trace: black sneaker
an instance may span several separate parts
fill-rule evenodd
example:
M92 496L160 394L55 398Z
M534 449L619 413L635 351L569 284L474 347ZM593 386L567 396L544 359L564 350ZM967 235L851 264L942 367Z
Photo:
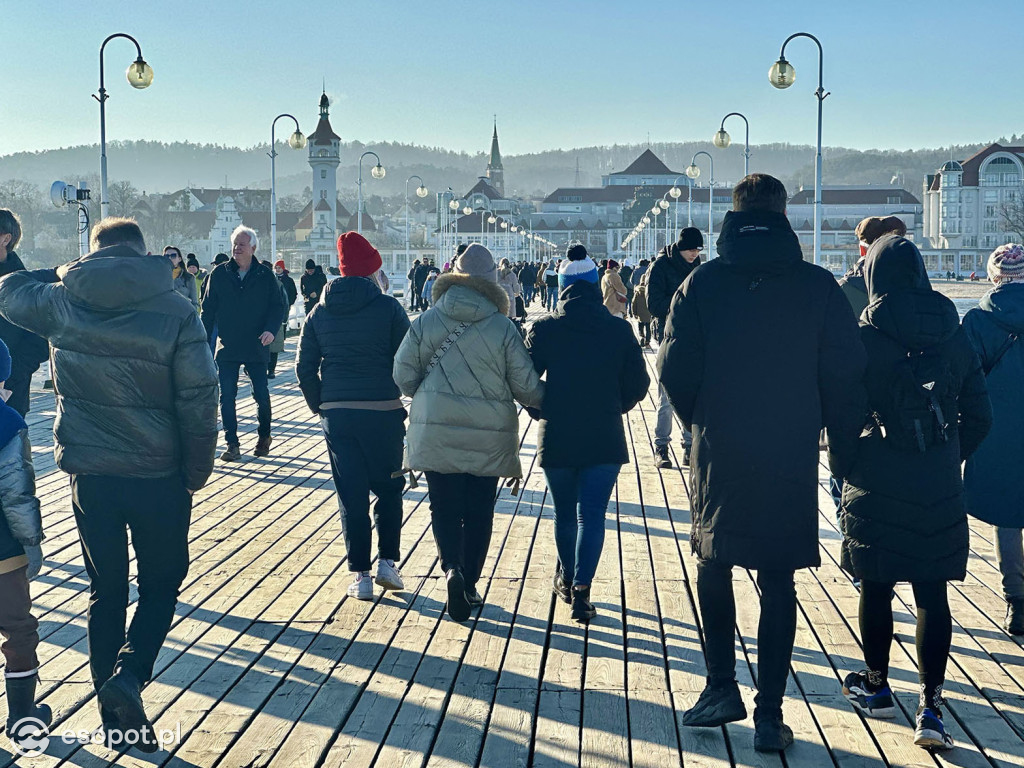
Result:
M854 707L868 717L888 719L896 716L896 710L891 689L888 685L871 686L867 670L848 674L844 681L842 690L845 697L852 703Z
M916 717L914 744L931 751L938 750L948 750L953 749L955 745L951 736L946 732L943 724L940 709L928 707L919 710Z
M707 683L694 706L682 714L682 726L693 727L715 727L745 719L747 714L736 680L731 680L725 683Z
M553 584L552 591L557 597L567 604L572 604L571 585L565 579L559 566L553 579Z
M590 595L590 586L584 587L573 587L572 592L572 620L582 623L587 623L597 615L596 609L589 599Z
M227 462L239 461L241 457L240 448L239 444L228 444L227 448L220 456L220 460Z
M470 616L471 607L466 594L464 577L460 568L452 568L446 573L447 587L447 611L451 619L458 622L465 622Z
M691 460L691 446L683 446L682 465L685 466L690 466Z
M1005 630L1010 634L1017 636L1024 635L1024 599L1012 599L1006 602L1008 602L1005 620L1003 625Z
M784 723L781 711L777 711L760 715L755 711L755 722L754 745L755 751L767 753L780 753L794 743L794 737L792 729Z
M153 727L144 710L141 694L141 684L131 671L121 668L103 684L98 693L100 706L115 717L119 725L125 732L134 731L138 733L134 744L128 743L147 753L156 752L159 746L155 738Z
M465 595L471 609L478 609L482 607L485 601L478 591L475 586L466 589Z
M669 457L669 450L668 446L656 446L654 454L655 462L655 466L660 469L665 469L672 468L672 463Z

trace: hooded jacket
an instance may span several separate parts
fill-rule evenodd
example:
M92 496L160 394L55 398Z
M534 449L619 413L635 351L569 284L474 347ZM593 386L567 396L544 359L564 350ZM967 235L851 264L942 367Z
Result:
M854 267L839 280L839 284L851 306L856 317L860 318L868 303L867 289L864 277L864 260L862 257Z
M964 474L965 503L969 514L988 523L1003 527L1024 528L1024 491L1019 476L1021 463L1024 459L1024 340L1019 339L1024 333L1024 283L1002 283L982 298L978 307L969 311L964 318L963 327L987 374L986 383L993 411L992 429L976 451L967 461Z
M42 284L23 271L0 278L0 315L48 339L52 349L52 372L56 396L55 451L57 465L67 473L155 479L179 474L189 490L201 489L212 471L217 435L217 376L203 327L191 304L171 288L171 264L164 256L142 256L126 246L111 246L92 253L57 270L58 283Z
M412 397L407 442L407 467L450 474L465 473L477 476L522 477L519 455L519 422L515 400L529 407L540 407L544 390L517 328L507 316L508 298L502 287L483 278L450 273L438 278L433 288L432 307L414 320L395 357L394 379L403 394ZM469 325L430 372L425 371L432 357L455 328L463 321Z
M311 275L304 271L300 279L300 288L306 309L307 313L311 310L313 305L319 300L322 292L328 281L321 267L318 264Z
M323 301L313 308L302 328L296 364L299 386L312 412L319 413L322 402L351 401L382 401L399 399L400 393L393 377L394 357L410 325L407 314L393 297L383 294L373 279L362 277L340 277L327 285Z
M649 268L647 295L647 303L652 316L663 323L667 317L675 294L686 278L702 263L699 256L692 262L687 262L682 255L677 243L673 243L670 247L664 247Z
M9 403L24 415L28 411L31 376L47 358L49 351L46 340L0 317L0 337L6 344L12 357L12 367L11 374L5 385L12 393ZM26 270L17 252L9 251L5 260L0 263L0 276Z
M797 238L784 214L752 211L727 213L718 243L718 257L692 273L676 294L658 357L659 378L679 419L694 432L691 465L692 548L701 558L749 568L787 570L818 565L818 473L820 429L826 426L834 439L847 446L857 438L864 416L863 374L864 352L852 311L830 272L803 261Z
M284 294L279 282L269 267L253 258L245 280L239 280L239 264L233 259L215 268L211 274L202 306L202 321L211 337L215 326L218 334L215 357L218 362L265 363L269 360L269 350L259 340L264 331L280 337L284 306Z
M862 315L861 334L867 353L867 412L874 414L860 436L852 459L839 462L847 467L840 518L843 536L843 566L862 579L884 582L963 579L966 573L968 537L960 463L974 453L991 425L991 410L980 363L959 323L957 311L951 300L932 290L916 247L904 238L892 234L873 243L865 263L865 278L870 302ZM938 378L934 395L939 401L957 404L943 416L950 427L947 442L933 441L924 452L901 450L894 440L883 435L882 425L899 429L894 393L901 391L897 376L904 376L908 355L923 352L938 360L946 375Z
M522 287L519 279L511 268L507 267L498 268L497 276L499 286L506 292L508 299L508 306L507 315L510 317L516 317L516 307L515 296L522 296Z
M546 316L532 325L526 341L537 374L546 375L544 403L540 415L538 459L541 467L585 467L603 464L626 464L629 460L622 417L646 395L650 384L642 352L626 320L610 315L604 308L600 291L595 283L576 281L563 291L555 314Z

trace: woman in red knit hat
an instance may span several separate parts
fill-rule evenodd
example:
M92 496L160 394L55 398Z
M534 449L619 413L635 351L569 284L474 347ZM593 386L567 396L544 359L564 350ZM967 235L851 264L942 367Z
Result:
M396 299L383 293L375 276L383 264L379 253L363 236L349 231L338 238L340 278L327 283L322 300L311 310L301 331L296 368L299 385L311 411L321 418L340 506L343 531L349 558L348 568L356 576L348 589L349 596L362 600L373 600L374 593L370 575L371 557L370 492L376 496L374 515L378 537L376 583L388 591L405 589L398 567L404 479L399 473L402 467L406 412L392 374L395 355L410 326L407 314Z

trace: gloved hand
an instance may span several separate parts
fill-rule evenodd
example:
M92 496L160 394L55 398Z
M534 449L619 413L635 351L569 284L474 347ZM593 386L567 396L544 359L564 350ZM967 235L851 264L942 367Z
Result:
M41 570L43 557L42 550L40 545L28 545L23 547L26 555L29 559L27 575L30 580L38 576Z

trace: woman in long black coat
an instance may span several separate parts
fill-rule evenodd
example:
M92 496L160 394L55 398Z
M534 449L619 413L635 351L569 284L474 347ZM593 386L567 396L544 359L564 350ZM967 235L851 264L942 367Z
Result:
M869 414L854 456L837 458L832 465L846 467L840 520L844 536L842 564L861 579L860 624L866 669L847 676L843 693L865 715L888 718L896 714L887 675L893 627L890 601L895 582L910 581L913 587L918 614L917 647L922 691L914 743L929 748L950 748L953 743L941 724L941 691L951 639L951 623L945 582L965 578L968 553L968 530L960 465L984 439L991 423L991 409L980 363L959 323L953 302L931 289L919 251L910 240L892 234L876 241L867 254L864 272L870 300L861 320L862 339L869 358L865 376Z

